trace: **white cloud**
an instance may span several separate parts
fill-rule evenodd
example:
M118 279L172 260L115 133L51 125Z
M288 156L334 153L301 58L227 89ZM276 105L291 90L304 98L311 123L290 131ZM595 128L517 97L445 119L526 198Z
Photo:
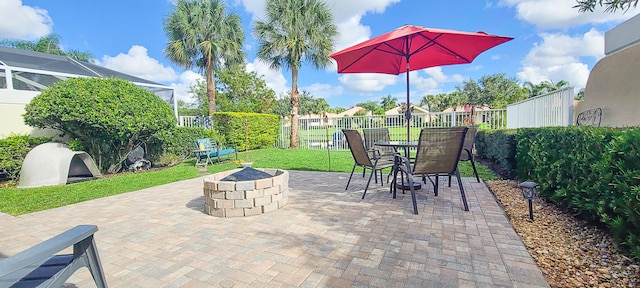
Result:
M279 95L289 90L291 88L287 86L287 81L281 72L277 70L271 69L267 64L257 59L252 63L247 64L246 70L250 72L254 71L259 75L257 76L262 76L265 81L266 85L275 91L276 95Z
M418 71L414 71L410 72L410 82L411 86L415 87L417 93L421 95L424 94L437 94L442 92L441 89L445 83L455 83L464 81L466 78L459 74L446 75L442 70L442 67L433 67L431 68L425 69ZM426 77L421 76L422 72L428 76Z
M637 14L639 10L632 8L626 13L619 12L613 13L605 13L603 7L597 5L594 12L580 13L578 8L573 8L576 4L576 0L500 0L500 5L510 7L516 9L516 17L541 29L560 29L579 26L586 24L594 24L612 22L612 21L619 22L630 18Z
M2 0L0 3L0 38L23 40L35 40L47 35L52 32L53 21L48 14L48 11L40 8L24 5L21 0Z
M193 94L189 92L191 86L196 83L197 80L204 80L203 76L190 70L188 70L179 75L178 82L168 85L174 88L174 96L179 100L187 102L193 102Z
M534 83L538 83L545 80L550 80L556 82L562 80L566 80L573 86L577 88L585 87L589 74L589 67L585 64L581 62L580 57L591 57L598 59L604 57L604 34L594 29L592 29L585 34L573 37L565 34L557 33L543 33L539 36L543 39L541 44L536 43L523 60L521 71L517 72L517 77L523 82L528 81Z
M355 74L344 74L339 77L339 81L344 85L350 90L358 92L367 92L382 91L386 86L395 85L397 82L398 76L394 75L381 74L367 73L359 73Z
M308 86L301 87L300 91L301 90L309 92L314 98L322 98L327 99L335 96L339 96L343 94L344 88L340 86L334 86L329 84L315 83Z
M108 68L145 79L151 81L162 82L173 81L178 77L175 71L171 67L166 67L157 60L148 56L146 47L134 45L130 49L127 54L121 53L114 57L106 55L103 57L101 65Z

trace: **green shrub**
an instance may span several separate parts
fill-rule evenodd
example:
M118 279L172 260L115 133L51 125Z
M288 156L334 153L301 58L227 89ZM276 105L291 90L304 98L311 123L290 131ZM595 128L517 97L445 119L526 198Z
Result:
M202 138L213 138L222 143L225 141L214 131L200 127L173 127L170 129L164 130L157 133L154 138L147 143L147 157L156 164L165 165L171 165L176 164L186 159L193 157L193 152L195 149L195 139Z
M478 157L493 161L498 163L504 175L503 176L510 178L515 177L515 170L516 164L515 157L516 147L515 136L516 130L510 130L505 129L501 130L478 130L476 137L476 153Z
M636 257L640 258L640 160L640 146L640 128L615 128L581 127L553 127L529 129L519 129L517 133L517 171L518 179L536 181L540 195L561 206L566 207L585 218L603 223L610 229L612 235L617 242L628 249Z
M31 149L38 145L51 141L51 138L47 137L31 137L27 135L11 135L8 137L0 140L0 171L6 171L9 179L17 179L22 166L23 160Z
M125 80L116 78L71 78L56 83L34 98L25 108L26 112L24 116L25 123L32 126L42 128L52 128L60 131L78 141L81 145L96 161L101 170L112 173L119 172L122 168L122 162L130 151L138 145L147 141L157 133L175 126L176 120L170 107L162 100L152 93Z
M280 120L278 115L252 113L230 112L218 112L212 115L214 126L214 130L217 130L224 139L226 144L236 146L239 151L242 151L263 148L270 148L274 146L278 135ZM248 144L247 144L245 131L248 133Z

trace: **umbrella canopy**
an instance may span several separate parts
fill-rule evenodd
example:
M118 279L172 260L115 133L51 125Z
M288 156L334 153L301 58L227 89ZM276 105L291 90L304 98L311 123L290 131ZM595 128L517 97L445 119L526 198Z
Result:
M392 31L331 54L329 56L337 61L338 73L379 73L396 75L406 72L407 94L407 110L406 114L407 124L407 139L408 141L410 128L408 124L411 117L409 106L410 101L409 88L409 71L418 70L432 67L448 65L470 63L481 53L493 47L513 39L513 37L508 37L492 35L482 32L464 32L452 30L436 29L410 25L406 25Z

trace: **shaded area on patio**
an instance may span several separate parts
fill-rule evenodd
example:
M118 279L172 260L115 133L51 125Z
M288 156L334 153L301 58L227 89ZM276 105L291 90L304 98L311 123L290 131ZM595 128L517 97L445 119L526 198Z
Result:
M211 217L203 213L202 177L16 217L2 215L4 229L0 232L0 254L12 255L74 225L86 223L99 225L95 237L109 287L175 287L186 286L263 287L296 286L315 287L358 286L381 287L399 286L418 287L492 287L497 286L548 287L538 268L485 184L470 178L462 178L471 211L462 211L457 185L448 188L444 178L437 198L429 188L423 188L418 194L419 215L414 215L409 194L398 194L398 199L392 199L387 185L372 184L366 198L360 199L367 180L355 175L349 190L343 190L349 174L290 171L290 203L281 209L265 215L242 218L223 218ZM82 269L69 280L78 287L94 287L88 271Z

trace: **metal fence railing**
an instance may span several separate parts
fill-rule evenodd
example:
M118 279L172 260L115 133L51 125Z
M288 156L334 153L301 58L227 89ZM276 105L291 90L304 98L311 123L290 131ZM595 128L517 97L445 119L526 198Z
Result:
M326 123L323 117L299 119L298 133L299 145L300 149L324 149L329 148L335 150L344 150L348 149L341 131L343 129L357 129L361 131L365 128L389 128L391 140L401 140L407 138L406 119L405 115L372 115L370 116L358 116L328 117ZM412 114L410 134L411 139L417 139L422 128L433 127L448 127L466 125L478 125L480 129L499 129L506 128L507 118L507 109L476 110L473 117L470 112L441 112ZM180 116L178 125L185 127L211 127L212 121L210 116ZM291 127L289 118L283 118L281 122L275 148L288 148L290 144L290 132Z
M507 106L507 128L515 129L516 128L535 127L558 126L567 126L572 124L573 120L574 107L573 103L574 99L574 87L568 87L563 89L535 97L513 104Z
M370 116L358 116L328 117L326 123L323 117L299 119L298 139L300 148L313 150L318 149L326 149L341 150L348 149L341 133L341 129L354 129L361 130L367 128L389 128L390 140L401 140L407 138L406 119L405 115L374 115ZM476 111L473 120L470 112L443 112L412 114L410 134L411 139L417 139L422 128L433 127L449 127L476 124L481 129L499 129L506 128L506 109L501 109ZM280 130L275 147L287 149L290 145L290 122L288 118L281 120Z

